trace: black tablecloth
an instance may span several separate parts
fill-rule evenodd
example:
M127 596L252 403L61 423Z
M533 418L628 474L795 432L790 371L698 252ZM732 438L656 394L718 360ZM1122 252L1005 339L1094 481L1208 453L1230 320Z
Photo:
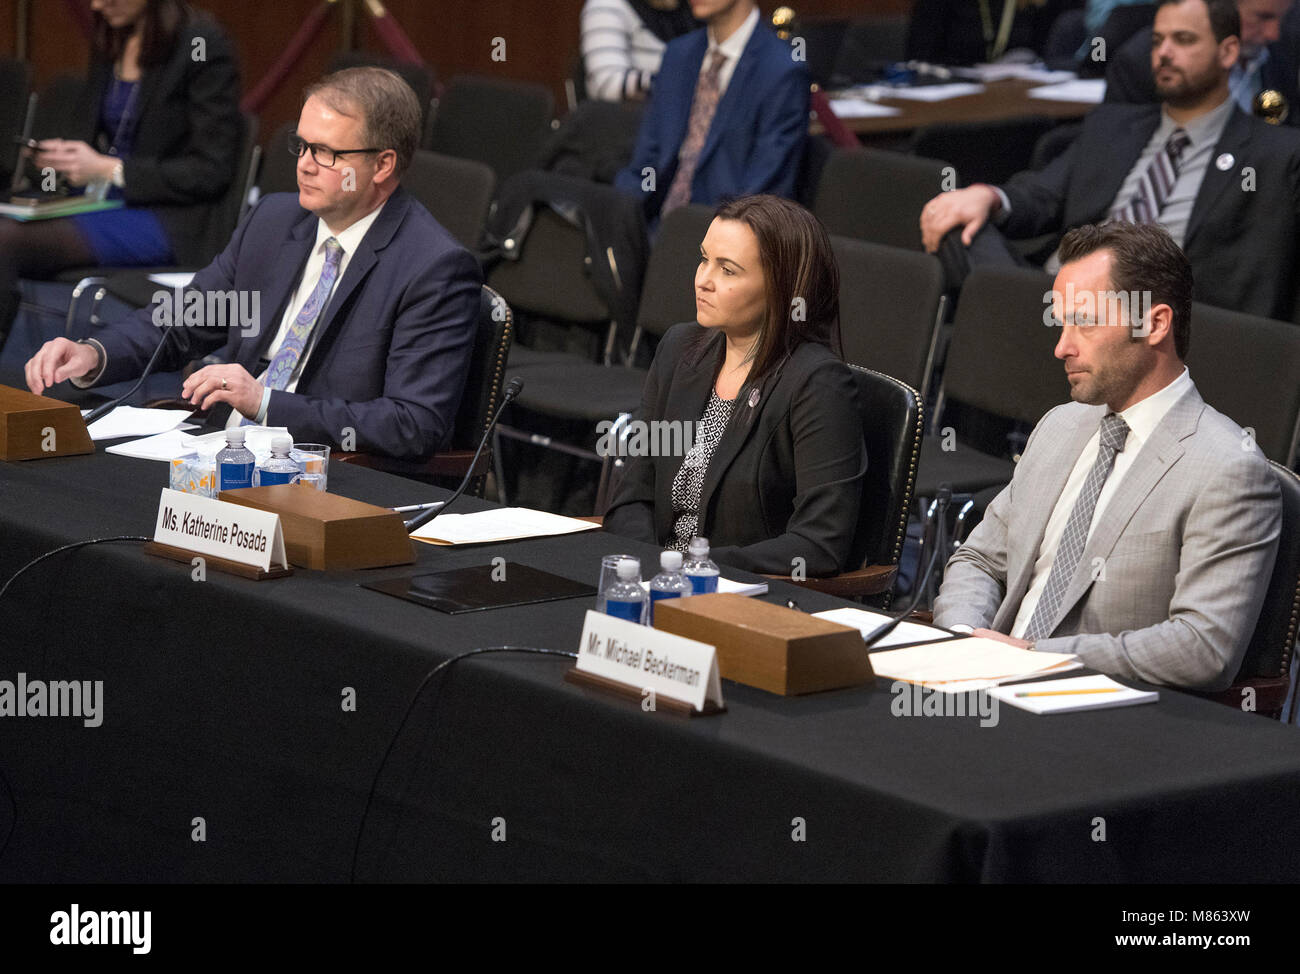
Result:
M359 845L356 876L365 880L539 879L1013 881L1294 881L1300 873L1300 733L1266 719L1166 689L1157 705L1043 717L1004 707L995 727L972 717L893 716L889 684L787 699L725 681L726 714L688 720L564 683L569 659L494 655L462 660L435 678L421 695L385 766ZM0 717L0 768L13 805L0 796L0 880L205 880L347 881L372 782L417 687L431 667L461 650L505 644L575 650L588 599L450 616L363 589L358 581L488 562L498 556L594 584L602 554L626 550L652 563L655 551L596 531L581 535L451 550L420 546L418 567L328 574L301 570L288 579L256 583L214 572L195 582L189 566L149 557L135 544L100 545L56 555L21 577L0 601L0 678L104 680L104 723L94 729L68 718ZM166 466L103 454L0 465L0 584L29 559L62 544L112 534L151 534ZM331 490L385 506L423 500L427 489L407 481L334 463ZM810 612L843 603L776 584L769 599L796 597Z

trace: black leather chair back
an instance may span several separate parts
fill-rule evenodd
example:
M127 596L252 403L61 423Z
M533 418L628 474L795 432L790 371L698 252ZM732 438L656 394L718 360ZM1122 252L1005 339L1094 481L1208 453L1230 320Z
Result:
M1282 519L1279 549L1260 617L1238 674L1237 681L1259 678L1276 678L1289 673L1296 642L1300 632L1300 477L1285 467L1269 461L1281 489Z
M296 170L297 160L288 150L288 141L290 136L296 129L297 119L282 123L269 137L263 148L261 167L256 180L260 195L282 192L297 192Z
M923 205L943 189L946 163L882 150L836 148L826 162L818 183L813 210L830 233L916 251L922 250L919 216Z
M1029 168L1037 142L1055 126L1055 121L1041 114L992 121L944 123L924 126L913 133L908 150L917 157L947 160L963 175L963 186L978 182L1001 184L1019 172Z
M1191 339L1187 359L1190 373L1205 401L1244 428L1254 429L1254 440L1267 458L1290 467L1295 463L1300 422L1300 330L1297 326L1194 302L1191 320Z
M501 400L506 361L513 335L513 312L503 297L489 286L483 284L475 337L465 387L455 423L451 444L452 449L476 449Z
M845 361L891 375L919 390L923 400L927 398L944 299L944 277L939 261L930 255L833 235L831 239L840 272L840 328Z
M943 403L949 399L975 406L993 415L1035 425L1048 410L1069 399L1069 388L1062 363L1052 354L1060 332L1044 323L1051 321L1050 294L1054 278L1040 271L1009 267L1005 269L977 269L969 275L960 293L936 411L942 413Z
M714 207L693 204L679 207L668 214L663 220L650 254L643 283L637 319L638 327L643 333L660 338L674 323L696 320L696 312L694 280L700 257L700 246L713 219Z
M923 402L914 388L888 375L850 364L857 383L858 404L863 423L868 464L854 549L855 565L897 565L901 555L916 477L923 431Z
M536 165L551 131L555 100L549 89L539 84L482 77L461 76L453 78L439 102L431 126L429 148L441 153L482 162L492 167L500 181Z
M467 249L477 251L482 244L488 210L496 185L495 173L486 164L467 159L457 158L426 150L418 150L401 180L403 186Z

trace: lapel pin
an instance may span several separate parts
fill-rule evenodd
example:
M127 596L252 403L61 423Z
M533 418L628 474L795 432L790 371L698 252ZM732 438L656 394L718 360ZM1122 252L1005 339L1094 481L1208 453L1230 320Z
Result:
M1235 157L1230 153L1223 153L1216 158L1215 162L1216 168L1222 171L1227 171L1235 164Z
M752 409L756 406L760 398L759 390L755 389L750 391L751 392L748 398L748 407Z

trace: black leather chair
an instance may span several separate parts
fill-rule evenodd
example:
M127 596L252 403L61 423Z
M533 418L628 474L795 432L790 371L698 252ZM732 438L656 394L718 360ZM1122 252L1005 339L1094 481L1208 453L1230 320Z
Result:
M868 464L853 550L853 560L862 567L835 576L797 580L783 577L782 581L844 598L869 598L884 609L890 606L914 491L924 429L922 400L914 388L890 376L850 364L857 383L858 405L863 424Z
M1255 443L1269 459L1293 468L1297 459L1297 444L1300 434L1300 329L1291 323L1275 321L1194 302L1191 319L1191 339L1187 359L1190 373L1205 401L1243 427L1253 430Z
M501 183L516 173L535 166L552 128L555 101L549 89L538 84L482 77L461 76L452 79L437 105L432 119L427 147L443 154L476 160L491 166Z
M492 169L485 164L468 159L458 158L426 150L417 150L408 171L402 175L402 185L464 246L473 252L478 250L483 241L488 211L496 185L496 178Z
M943 271L938 259L930 255L833 235L831 240L840 270L840 327L845 361L891 375L919 390L924 402L928 399L940 331L946 308Z
M1047 116L1033 115L985 122L959 122L928 125L916 130L909 143L909 152L918 157L948 160L963 176L963 186L978 182L1001 184L1017 173L1028 168L1039 140L1056 125L1055 121Z
M1280 717L1290 688L1290 677L1297 639L1300 634L1300 477L1280 464L1269 461L1281 489L1283 514L1278 554L1260 616L1241 667L1232 686L1223 691L1205 695L1237 709L1253 705L1254 712L1276 719ZM1294 701L1290 718L1292 723L1299 723Z
M1053 278L1039 271L1012 268L976 270L969 276L961 292L936 404L932 434L923 447L916 495L933 498L939 485L948 484L956 492L974 492L1010 482L1014 467L1013 460L977 449L962 437L943 435L947 401L959 402L997 417L1033 426L1052 407L1068 400L1069 388L1061 365L1052 355L1059 334L1055 328L1045 326L1044 315L1051 310L1043 295L1051 293Z
M934 159L925 159L891 151L836 148L822 169L812 210L830 233L921 252L920 212L925 203L943 190L958 185L956 171L947 174L948 164ZM946 183L949 175L953 185Z
M31 76L30 65L25 61L9 58L0 58L0 178L6 191L21 149L13 140L21 135L27 112Z
M373 454L353 452L334 453L335 460L376 469L432 484L456 484L469 473L474 455L501 401L508 352L513 334L513 315L507 301L486 284L482 289L479 318L464 392L456 417L449 449L435 454L423 461L402 461ZM486 477L492 466L492 452L490 447L482 452L466 491L476 497L483 497Z

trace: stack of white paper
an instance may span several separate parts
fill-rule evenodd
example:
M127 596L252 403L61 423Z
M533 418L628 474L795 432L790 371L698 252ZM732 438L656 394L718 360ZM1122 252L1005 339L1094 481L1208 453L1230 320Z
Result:
M1029 97L1038 99L1095 104L1100 104L1104 99L1106 87L1106 79L1077 79L1058 84L1046 85L1031 89L1028 93Z
M880 648L953 639L952 633L921 623L902 621L890 632L877 640L873 647ZM881 625L890 620L891 616L883 613L853 608L841 608L814 613L815 617L858 629L864 638Z
M902 109L881 105L871 101L854 98L836 98L829 101L832 110L838 118L845 119L888 117L900 115Z
M123 405L119 405L87 428L92 440L105 440L128 437L146 437L180 428L193 412L188 409L149 409ZM183 428L194 428L192 423Z

